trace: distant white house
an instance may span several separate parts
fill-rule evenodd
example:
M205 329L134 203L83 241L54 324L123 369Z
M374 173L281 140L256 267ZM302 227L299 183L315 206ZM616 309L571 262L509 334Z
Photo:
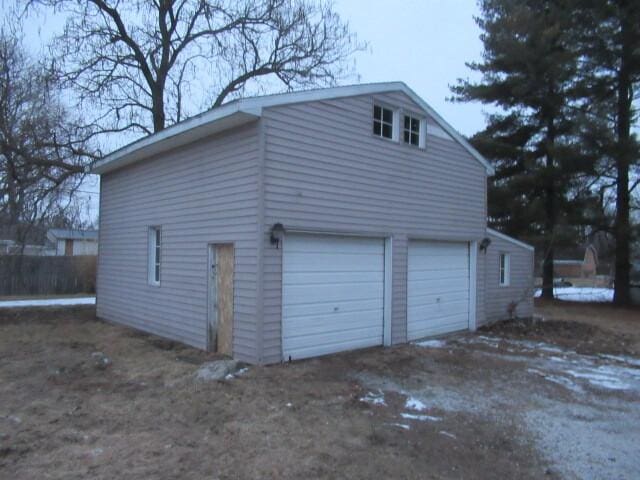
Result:
M15 255L38 256L52 256L56 255L56 250L46 245L37 245L29 244L23 245L12 240L8 239L0 239L0 255Z
M80 230L58 229L50 229L47 233L47 239L55 246L55 255L60 256L98 255L98 230Z

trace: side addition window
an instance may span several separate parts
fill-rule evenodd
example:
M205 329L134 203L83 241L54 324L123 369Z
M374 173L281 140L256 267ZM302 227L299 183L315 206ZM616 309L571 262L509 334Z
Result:
M505 253L501 253L499 259L500 264L499 267L500 282L500 286L508 286L510 283L510 255Z
M160 282L161 254L161 227L149 227L148 246L148 276L149 284L159 286Z
M393 139L393 120L394 114L393 110L378 105L374 105L373 110L373 131L374 135L384 138Z
M404 115L404 125L403 134L404 142L416 146L420 146L420 131L421 119L408 115Z

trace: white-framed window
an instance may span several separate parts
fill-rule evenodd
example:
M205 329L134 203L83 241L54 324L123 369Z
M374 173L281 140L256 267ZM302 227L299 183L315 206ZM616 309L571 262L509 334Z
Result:
M506 253L500 253L499 260L499 282L500 286L508 286L510 283L510 255Z
M404 143L421 148L425 148L426 144L426 119L409 113L410 114L404 114L403 119L403 133L402 138Z
M148 279L150 285L160 286L161 270L161 241L162 243L161 227L157 226L153 226L149 228L148 241Z
M378 137L392 139L394 138L394 120L395 114L393 110L389 108L374 104L373 109L373 134Z
M410 115L404 115L403 135L403 139L405 143L416 146L420 146L421 126L421 119Z

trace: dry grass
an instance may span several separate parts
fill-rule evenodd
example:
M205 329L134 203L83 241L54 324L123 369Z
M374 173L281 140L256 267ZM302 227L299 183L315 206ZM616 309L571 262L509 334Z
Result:
M213 358L204 352L97 320L93 308L79 308L12 310L0 311L0 478L22 479L43 478L218 478L429 478L438 479L479 478L554 478L554 474L545 475L547 465L509 407L501 406L502 422L474 412L447 414L440 423L414 422L408 432L395 426L406 397L399 392L387 392L387 408L370 407L359 400L368 391L358 379L371 374L425 387L468 388L472 396L475 388L492 389L496 380L513 386L514 393L531 383L523 383L523 367L459 349L459 354L410 346L368 350L290 364L251 368L247 374L229 381L201 384L192 377L199 364ZM537 306L546 315L574 317L597 330L622 328L637 339L636 317L628 311L621 317L593 307L550 304ZM113 363L104 369L91 356L98 351L107 355ZM551 342L553 335L566 342L559 330L539 333ZM507 401L526 405L530 398L524 393ZM542 390L561 397L567 394L546 384ZM449 431L455 438L441 434Z

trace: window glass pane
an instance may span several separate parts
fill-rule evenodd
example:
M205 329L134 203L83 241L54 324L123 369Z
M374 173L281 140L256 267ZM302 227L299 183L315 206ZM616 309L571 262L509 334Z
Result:
M383 124L382 129L382 136L386 138L392 138L392 126L387 124Z
M409 130L411 122L411 118L409 116L405 116L404 119L404 128Z
M160 233L160 229L158 228L159 229L155 229L156 237L156 247L158 248L160 245L161 237Z
M393 114L392 110L387 109L383 109L383 121L388 123L392 123L393 119Z
M380 122L374 121L373 126L373 133L378 136L380 136L382 127Z
M411 136L411 144L414 145L418 146L419 144L419 135L416 133L412 133Z
M158 282L160 281L160 266L161 265L157 264L155 266L155 281Z
M381 112L382 108L378 106L374 106L374 119L379 120L380 120L382 116Z
M419 132L419 126L420 124L418 119L412 118L411 119L411 129L416 132Z
M410 132L408 130L404 130L404 141L405 143L409 143L410 139Z

